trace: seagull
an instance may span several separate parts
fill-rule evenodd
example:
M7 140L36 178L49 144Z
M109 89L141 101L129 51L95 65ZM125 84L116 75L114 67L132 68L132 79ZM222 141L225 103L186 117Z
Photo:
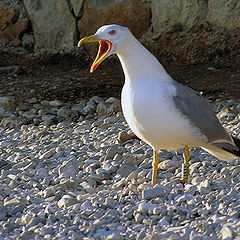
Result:
M136 136L151 146L153 150L152 175L152 184L156 184L157 178L157 170L159 161L158 154L161 150L173 150L184 149L183 157L184 161L182 165L182 178L173 180L183 183L187 182L189 174L189 147L200 147L219 159L226 161L230 161L240 157L240 139L233 136L227 132L221 124L216 116L202 96L190 88L179 83L172 79L160 63L133 35L128 28L117 25L106 25L99 28L95 34L81 39L78 43L78 47L85 43L92 42L99 42L99 48L96 58L90 68L91 73L108 57L113 54L117 55L124 71L125 81L121 96L121 103L124 116L130 128Z

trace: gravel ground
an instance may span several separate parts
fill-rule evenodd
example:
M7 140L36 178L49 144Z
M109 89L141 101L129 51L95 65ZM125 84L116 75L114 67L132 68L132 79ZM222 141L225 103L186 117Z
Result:
M139 139L132 139L130 130L121 112L120 101L115 98L103 99L95 96L88 101L80 101L76 103L65 103L59 100L49 101L45 100L40 102L35 97L23 103L18 102L12 97L0 97L0 174L0 239L71 239L75 240L92 239L122 240L127 239L174 239L178 240L185 239L197 240L204 239L240 239L240 171L239 160L228 162L218 160L201 149L197 148L191 149L190 162L190 178L187 184L183 185L169 180L181 176L182 151L164 151L160 153L160 161L157 179L158 184L154 186L150 185L151 177L152 149ZM225 127L240 138L240 102L233 100L218 100L210 102ZM129 137L127 141L121 144L122 137Z

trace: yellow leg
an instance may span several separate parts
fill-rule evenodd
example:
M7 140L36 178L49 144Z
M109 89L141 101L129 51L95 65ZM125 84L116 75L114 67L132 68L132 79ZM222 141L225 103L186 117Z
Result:
M184 163L182 165L182 178L180 179L175 179L171 181L178 181L184 184L185 183L187 182L189 174L189 149L187 145L186 145L184 149L184 155L183 153Z
M188 179L189 173L189 149L187 145L186 145L184 149L184 155L183 153L184 163L182 165L182 177L181 181L182 183L186 183Z
M153 157L152 168L153 166L152 180L152 184L156 184L156 180L158 165L159 161L158 156L158 151L157 153L154 149Z

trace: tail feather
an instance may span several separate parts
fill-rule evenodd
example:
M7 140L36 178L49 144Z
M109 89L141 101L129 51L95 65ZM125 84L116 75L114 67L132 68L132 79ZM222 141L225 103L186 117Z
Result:
M229 143L230 142L225 142L209 144L207 146L203 146L203 148L211 154L220 159L226 161L230 161L240 157L240 139L236 137L232 136L233 142L233 144Z

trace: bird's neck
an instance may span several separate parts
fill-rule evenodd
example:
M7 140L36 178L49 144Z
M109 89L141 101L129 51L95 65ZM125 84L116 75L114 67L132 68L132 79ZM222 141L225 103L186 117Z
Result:
M152 78L161 81L172 81L172 78L168 74L163 67L155 57L133 36L124 45L124 46L117 54L120 60L125 76L126 81L137 81L141 79L148 79Z

